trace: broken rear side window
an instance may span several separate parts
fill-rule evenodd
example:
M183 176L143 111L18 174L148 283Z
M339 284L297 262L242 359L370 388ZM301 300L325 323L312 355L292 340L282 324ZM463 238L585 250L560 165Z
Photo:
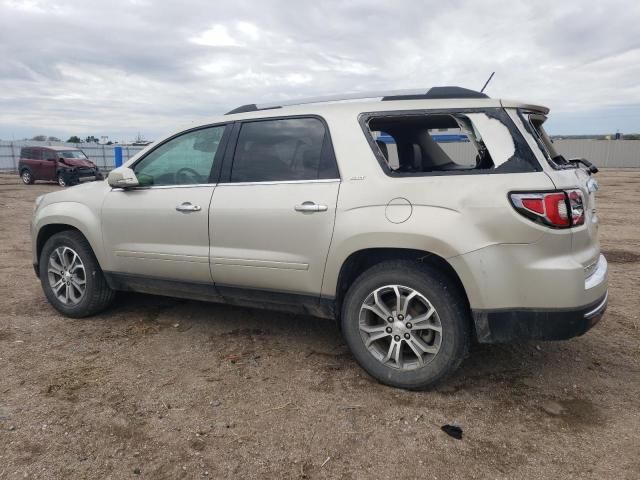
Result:
M482 112L464 113L455 113L434 113L372 116L364 122L365 129L371 136L371 142L374 152L388 173L402 175L454 174L491 172L496 171L512 172L536 170L527 161L523 161L516 153L517 149L510 130L497 115L488 115Z

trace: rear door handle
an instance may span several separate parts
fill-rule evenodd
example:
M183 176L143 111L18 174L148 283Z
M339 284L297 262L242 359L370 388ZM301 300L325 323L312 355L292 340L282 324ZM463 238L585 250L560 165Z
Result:
M183 202L183 203L177 206L176 209L177 211L187 213L192 212L196 212L201 210L201 208L199 205L195 205L190 202Z
M320 212L327 211L328 207L325 205L316 204L311 201L306 201L301 204L294 207L295 211L302 212Z

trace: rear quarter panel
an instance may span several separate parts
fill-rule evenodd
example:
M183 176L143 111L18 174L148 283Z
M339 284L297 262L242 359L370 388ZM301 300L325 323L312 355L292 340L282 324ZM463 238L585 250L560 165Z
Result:
M343 181L339 195L334 233L324 277L322 295L326 297L335 296L340 269L349 255L361 249L386 247L425 250L447 259L495 244L526 244L536 242L547 233L545 229L522 217L510 206L507 193L514 190L542 190L555 188L544 172L528 173L448 175L394 178L386 175L382 170L355 118L335 118L328 121ZM395 223L389 219L396 207L388 206L393 199L405 199L411 204L409 216L403 221ZM476 279L464 276L465 272L458 272L468 292L478 291L477 287L471 285Z

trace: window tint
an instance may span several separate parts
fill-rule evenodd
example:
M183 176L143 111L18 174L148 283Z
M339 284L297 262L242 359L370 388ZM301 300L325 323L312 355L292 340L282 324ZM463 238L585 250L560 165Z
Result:
M314 118L298 118L249 122L242 125L237 142L231 174L231 182L285 181L298 180L330 179L339 177L329 137L322 122Z
M33 149L29 148L23 148L21 154L21 158L28 159L32 159L34 158L33 153Z
M209 183L210 176L213 164L225 127L217 126L185 133L167 142L154 150L135 165L134 170L141 185L172 185Z

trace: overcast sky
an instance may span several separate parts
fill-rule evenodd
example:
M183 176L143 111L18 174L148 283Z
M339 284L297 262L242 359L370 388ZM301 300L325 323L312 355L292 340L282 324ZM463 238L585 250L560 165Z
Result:
M486 93L494 97L522 99L547 105L552 109L548 129L557 134L640 132L640 1L443 1L242 1L214 1L86 0L80 1L0 0L0 139L11 139L43 134L65 137L72 135L109 135L111 139L128 140L140 133L149 139L180 126L204 120L242 104L346 92L456 85L479 90L492 70L497 72Z

